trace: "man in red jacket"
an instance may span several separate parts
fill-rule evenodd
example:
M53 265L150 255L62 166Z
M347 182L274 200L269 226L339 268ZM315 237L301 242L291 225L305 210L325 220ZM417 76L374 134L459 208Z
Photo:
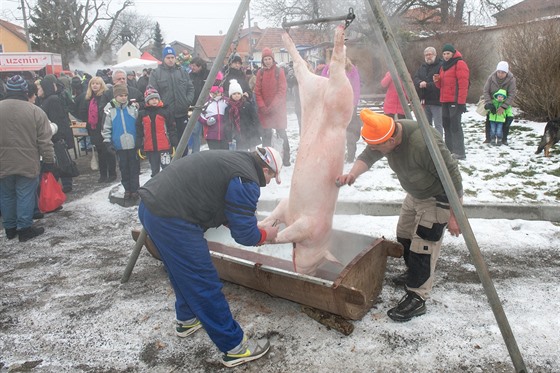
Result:
M469 85L469 69L462 57L461 53L454 48L452 44L445 44L443 48L443 63L438 74L434 74L433 78L436 85L440 90L440 101L442 104L442 120L445 136L445 141L446 145L456 159L462 160L466 159L463 133L461 121L462 113L466 111L466 102Z

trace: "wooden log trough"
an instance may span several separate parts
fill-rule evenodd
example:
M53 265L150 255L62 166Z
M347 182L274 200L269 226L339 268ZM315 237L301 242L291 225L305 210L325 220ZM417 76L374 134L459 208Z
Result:
M292 245L265 245L255 248L246 248L234 242L227 228L221 227L216 229L209 229L205 234L211 253L212 259L221 279L292 301L352 320L359 320L368 312L381 292L386 268L387 256L402 257L403 248L400 244L383 238L375 238L333 229L331 252L343 265L338 265L328 262L320 266L314 276L306 275L294 272L291 256ZM155 258L159 259L159 252L148 236L144 245ZM136 241L140 232L135 230L131 233ZM274 255L282 252L280 256Z

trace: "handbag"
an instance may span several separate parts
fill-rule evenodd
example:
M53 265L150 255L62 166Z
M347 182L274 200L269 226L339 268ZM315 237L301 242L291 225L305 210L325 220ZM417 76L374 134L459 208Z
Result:
M59 177L76 177L80 175L77 165L71 157L68 151L66 143L64 139L60 139L53 144L56 161L57 170Z
M61 185L57 181L54 176L51 172L46 172L42 174L40 185L40 191L38 204L39 210L43 213L45 213L53 211L60 207L66 200L66 196L62 189Z
M477 104L476 111L478 114L485 117L487 114L488 110L485 109L485 105L484 96L480 96L480 98Z
M99 170L98 154L97 153L95 146L94 146L92 150L92 157L90 162L90 166L93 171L95 171Z

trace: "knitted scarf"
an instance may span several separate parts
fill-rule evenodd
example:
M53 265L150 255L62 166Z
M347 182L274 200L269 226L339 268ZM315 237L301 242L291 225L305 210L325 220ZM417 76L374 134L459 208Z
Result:
M242 108L244 101L243 103L243 98L237 101L230 99L228 100L229 112L229 118L231 122L235 127L238 133L239 131L240 133L240 109Z
M93 96L90 101L89 107L88 110L88 122L91 126L91 129L94 130L96 129L98 121L98 108L97 99Z
M454 57L446 61L444 61L442 65L443 70L446 71L452 67L460 60L462 60L462 57Z

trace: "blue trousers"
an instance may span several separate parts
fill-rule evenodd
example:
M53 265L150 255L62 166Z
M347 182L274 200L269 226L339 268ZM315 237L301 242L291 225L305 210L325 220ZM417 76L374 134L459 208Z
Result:
M243 338L243 331L239 325L233 318L229 306L222 292L223 285L212 262L204 232L200 226L178 218L163 218L152 214L141 201L138 212L140 220L150 237L157 247L166 269L176 297L175 307L177 320L184 321L197 317L216 346L224 353L240 344Z
M499 141L501 141L503 136L503 124L505 123L500 122L490 121L490 139L493 140L497 137Z
M10 175L0 179L0 203L2 214L3 224L5 228L16 228L19 230L26 228L31 227L33 223L33 219L34 209L36 205L36 193L39 182L38 177L30 178L18 175Z

